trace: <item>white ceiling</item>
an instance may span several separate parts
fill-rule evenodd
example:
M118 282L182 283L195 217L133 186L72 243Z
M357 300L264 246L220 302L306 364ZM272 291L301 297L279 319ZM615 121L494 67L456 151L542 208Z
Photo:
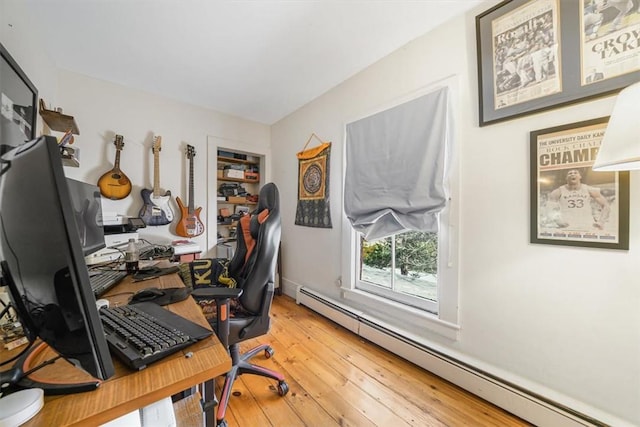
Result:
M28 0L31 11L42 32L46 50L61 68L266 124L272 124L383 57L438 25L487 1L483 0L195 0Z

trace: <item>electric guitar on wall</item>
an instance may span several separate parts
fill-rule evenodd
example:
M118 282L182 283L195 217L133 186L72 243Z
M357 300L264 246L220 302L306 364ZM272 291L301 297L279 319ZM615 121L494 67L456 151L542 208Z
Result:
M170 224L174 217L174 214L169 204L171 194L169 190L162 195L160 191L159 180L159 154L161 150L161 137L154 137L152 149L154 156L154 184L152 190L146 189L141 190L141 194L144 204L138 216L149 226L157 226Z
M112 200L119 200L128 196L132 189L132 185L129 179L120 169L120 153L124 146L123 137L122 135L115 135L115 139L114 144L116 148L116 153L114 167L100 177L97 184L100 190L101 195Z
M183 237L194 237L204 233L204 226L199 216L202 209L201 206L194 210L194 192L193 169L193 159L195 156L195 150L193 146L187 144L187 157L189 160L189 186L188 205L186 208L185 206L180 198L176 196L176 200L181 212L181 218L176 227L176 234Z

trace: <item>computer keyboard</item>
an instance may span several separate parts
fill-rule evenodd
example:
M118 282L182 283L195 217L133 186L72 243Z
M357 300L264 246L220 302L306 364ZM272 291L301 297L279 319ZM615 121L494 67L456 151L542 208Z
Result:
M174 353L198 341L211 335L212 331L190 321L151 302L143 302L132 305L103 308L99 310L105 334L111 353L132 369L141 370L148 365Z
M89 276L92 289L96 298L101 296L127 276L127 272L119 270L100 270L98 271L91 271Z

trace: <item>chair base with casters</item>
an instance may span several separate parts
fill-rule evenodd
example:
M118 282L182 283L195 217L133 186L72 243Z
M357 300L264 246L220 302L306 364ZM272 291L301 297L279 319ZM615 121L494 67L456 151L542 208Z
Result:
M284 396L289 392L289 387L282 374L260 366L250 363L249 360L262 352L268 359L274 354L273 350L269 345L263 344L243 354L239 354L239 349L237 343L229 348L232 361L232 370L226 374L219 402L216 418L217 426L227 426L225 419L226 411L231 395L233 384L238 377L243 374L253 374L273 379L278 381L277 389L279 396Z
M263 328L262 322L269 321L269 316L271 297L264 298L268 302L262 309L259 317L247 322L241 317L232 319L228 316L231 298L238 298L242 293L242 289L217 287L219 288L206 288L194 289L192 295L197 299L215 299L217 308L216 331L223 345L228 348L229 354L232 360L232 369L224 376L224 382L218 403L216 414L216 426L221 427L227 427L225 418L234 383L238 377L244 374L258 375L278 381L277 391L280 396L284 396L289 392L289 387L283 375L275 371L250 363L249 360L261 353L267 358L271 358L274 354L272 347L266 344L260 345L241 355L238 343L229 344L227 339L231 329L240 330L237 334L245 340L253 337L252 330ZM270 282L264 292L274 294L274 285ZM261 332L254 335L261 336Z

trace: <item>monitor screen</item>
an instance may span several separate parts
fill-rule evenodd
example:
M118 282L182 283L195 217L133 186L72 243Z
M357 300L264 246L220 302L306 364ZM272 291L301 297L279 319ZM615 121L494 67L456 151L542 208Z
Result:
M89 275L84 259L83 239L78 230L78 212L84 219L97 215L91 202L83 209L75 209L64 173L56 138L44 136L18 146L2 156L0 160L0 256L3 272L10 287L10 295L21 319L32 335L37 335L61 355L97 378L106 379L115 373L89 281Z
M104 233L100 191L97 186L72 179L67 177L67 182L71 199L77 227L84 255L87 256L105 247Z
M0 155L19 144L31 139L36 136L35 127L37 112L35 106L37 102L37 89L5 48L0 44Z

